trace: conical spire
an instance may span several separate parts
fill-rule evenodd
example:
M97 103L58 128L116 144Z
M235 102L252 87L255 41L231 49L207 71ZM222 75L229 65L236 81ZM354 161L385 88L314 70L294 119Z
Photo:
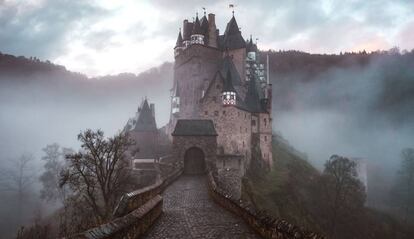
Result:
M202 34L206 36L208 33L208 25L209 25L207 17L204 15L200 21L200 23Z
M179 31L179 33L177 39L176 46L174 47L182 47L183 45L183 40L181 32L181 28Z
M232 16L232 17L228 24L227 25L225 32L225 35L231 35L240 33L240 31L236 20L234 16Z
M192 35L197 34L202 34L200 22L198 16L198 14L197 14L194 24L192 32Z
M141 109L138 116L137 122L135 126L135 130L140 131L153 131L157 130L155 119L152 114L152 111L148 103L147 99L144 99Z
M230 69L228 69L226 75L225 79L224 80L223 88L223 92L235 92L235 89L232 82L232 78Z
M244 48L246 47L246 43L242 36L237 23L235 17L233 16L227 25L224 35L223 45L223 49L237 49Z

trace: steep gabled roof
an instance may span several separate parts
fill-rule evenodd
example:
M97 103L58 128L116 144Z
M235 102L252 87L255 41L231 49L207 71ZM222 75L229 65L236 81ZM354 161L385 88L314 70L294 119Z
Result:
M175 47L182 47L183 45L183 39L181 34L181 30L180 30L178 35Z
M260 112L264 112L260 102L260 97L259 95L257 82L256 77L251 77L251 78L248 84L248 91L247 91L245 99L244 104L250 112L254 112L256 113Z
M220 71L222 76L227 76L227 73L230 71L231 78L233 86L237 86L241 85L242 80L230 56L225 56L222 61L222 65Z
M222 44L221 44L223 49L237 49L244 48L246 47L246 43L242 36L237 23L235 17L233 16L230 21L227 25L224 35L222 39Z
M176 124L175 128L172 134L172 136L217 136L217 133L214 127L213 121L211 120L197 119L179 119Z
M206 36L208 33L208 21L205 15L201 18L200 23L202 34Z
M148 103L147 99L145 99L140 110L134 130L139 131L156 131L157 129L155 119L153 115L152 116L152 111Z
M223 90L221 91L226 92L234 92L236 91L234 87L232 81L232 77L230 69L229 71L228 69L226 77L223 80Z
M203 34L201 28L200 22L198 16L196 16L196 17L192 31L192 35L195 34Z

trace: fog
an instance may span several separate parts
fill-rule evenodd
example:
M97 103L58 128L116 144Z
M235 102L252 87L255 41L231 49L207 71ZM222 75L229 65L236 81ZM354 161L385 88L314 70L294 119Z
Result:
M362 158L367 161L368 171L368 190L368 203L379 198L370 198L373 190L380 189L386 194L396 173L399 169L401 161L401 150L408 147L414 147L414 70L393 61L377 59L373 60L363 67L355 65L348 68L331 68L311 77L299 73L287 75L273 75L273 85L274 103L273 123L274 129L291 143L293 147L306 154L310 162L321 170L331 155L336 154L351 158ZM369 173L380 173L381 183L377 178ZM389 72L394 68L395 72Z
M333 67L311 76L301 69L284 74L272 73L273 93L273 123L274 131L286 138L291 145L308 156L308 160L321 170L325 161L333 154L367 159L369 168L382 172L381 178L388 188L400 162L400 153L403 148L414 147L414 102L413 98L414 72L405 66L403 77L395 80L389 71L399 64L386 60L374 60L365 66ZM50 212L50 205L40 202L39 195L40 184L37 179L43 170L42 149L48 144L57 143L63 147L78 148L77 134L86 129L102 129L108 137L122 130L128 119L134 115L138 106L144 97L148 97L149 101L155 103L157 126L161 127L167 123L169 118L169 93L172 83L172 64L168 63L138 75L126 74L89 79L81 75L75 76L64 73L0 76L0 160L2 170L12 167L15 160L24 153L32 154L34 159L30 167L33 179L22 223L32 220L34 215ZM8 233L14 233L17 225L10 217L15 210L12 193L4 193L0 203L0 230L8 229Z
M66 73L58 74L37 74L21 76L0 76L0 173L17 171L15 163L22 154L30 154L35 157L29 164L27 173L32 182L25 192L22 217L18 216L18 206L16 202L16 190L7 190L8 185L13 183L6 180L0 175L0 189L2 193L0 200L0 238L9 238L16 235L17 225L31 222L37 216L46 216L57 206L53 203L45 203L40 200L40 193L41 185L38 179L43 172L42 150L46 145L54 143L77 150L80 145L76 138L80 132L89 128L94 129L102 129L106 136L111 136L123 129L128 119L134 115L143 98L147 96L151 103L156 103L157 126L162 126L167 122L169 114L169 96L171 63L151 70L138 76L131 75L123 76L110 76L99 79L89 79L65 78Z

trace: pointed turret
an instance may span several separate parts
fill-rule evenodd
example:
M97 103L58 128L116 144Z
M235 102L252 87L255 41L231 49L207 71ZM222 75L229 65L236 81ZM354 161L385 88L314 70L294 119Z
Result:
M178 56L183 49L184 47L183 39L181 34L181 30L180 28L179 33L177 39L176 44L174 48L174 53L175 57Z
M137 118L137 121L134 130L139 131L156 131L157 129L156 125L155 118L153 115L153 111L149 105L147 99L145 99L142 104L142 105L139 109L139 114Z
M233 16L227 25L226 29L224 34L223 45L222 44L223 49L229 49L227 50L244 48L246 47L246 43L242 36L240 31L236 20L234 16Z
M202 34L205 36L205 39L208 39L209 23L206 16L204 15L202 19L200 21L200 25Z
M232 16L231 20L229 22L226 27L225 33L223 34L227 35L231 35L240 33L240 31L236 20L234 16Z
M183 40L181 32L181 30L180 28L176 43L175 48L179 47L183 47Z
M195 19L192 31L191 38L191 44L200 44L204 45L204 35L203 35L199 19L197 13L196 19Z
M202 34L200 21L199 20L198 16L197 14L195 21L194 20L194 25L192 31L192 35L201 34Z

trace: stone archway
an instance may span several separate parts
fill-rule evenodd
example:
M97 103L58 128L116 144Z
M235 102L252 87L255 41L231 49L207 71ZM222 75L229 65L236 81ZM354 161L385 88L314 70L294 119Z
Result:
M204 152L199 148L197 147L191 147L185 152L184 159L184 173L187 174L202 174L206 172L206 165Z

